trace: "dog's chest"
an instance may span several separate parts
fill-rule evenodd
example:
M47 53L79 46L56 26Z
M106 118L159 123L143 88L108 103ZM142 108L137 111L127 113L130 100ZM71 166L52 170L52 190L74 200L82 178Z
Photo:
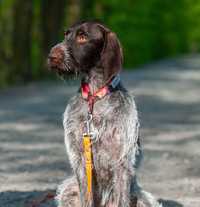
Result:
M93 164L95 172L95 176L99 185L103 186L107 186L112 181L116 167L118 166L123 156L129 142L126 141L127 133L126 126L130 125L130 123L126 121L133 117L137 118L136 114L136 110L132 107L134 103L131 98L124 95L120 92L116 92L116 94L112 94L112 97L108 96L101 100L95 103L93 113L93 117L90 128L92 133L95 135L94 139L92 142L92 150ZM66 142L68 152L70 153L72 158L71 163L75 164L75 165L79 163L84 165L83 135L85 131L84 130L84 122L87 118L88 112L88 103L79 96L73 99L70 102L64 115L64 123L66 138L65 142Z
M115 106L111 106L110 103L109 98L101 100L94 104L94 108L93 115L92 119L90 123L90 131L93 136L92 143L93 158L95 163L96 167L101 167L104 165L108 165L110 159L115 160L119 159L121 147L120 143L121 143L120 137L118 134L118 127L119 123L117 123L118 119L115 119L118 113ZM70 105L67 118L67 126L66 126L68 133L72 135L73 141L78 151L83 152L83 145L82 143L83 135L85 132L85 121L87 120L88 110L88 104L84 99L78 98Z

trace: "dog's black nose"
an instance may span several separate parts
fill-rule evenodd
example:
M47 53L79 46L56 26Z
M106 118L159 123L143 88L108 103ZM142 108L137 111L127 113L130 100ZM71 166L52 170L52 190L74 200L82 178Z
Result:
M54 56L50 55L48 57L48 62L50 67L54 67L59 65L62 61L62 59L57 57L58 56Z
M62 47L58 45L54 47L53 47L50 52L48 56L48 65L50 69L59 68L60 68L64 61L64 52L62 48L60 48Z

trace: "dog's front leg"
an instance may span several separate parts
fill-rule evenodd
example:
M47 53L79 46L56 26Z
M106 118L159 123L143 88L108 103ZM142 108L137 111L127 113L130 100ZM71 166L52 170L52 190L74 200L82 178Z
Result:
M130 176L127 171L127 170L120 166L119 168L115 170L114 178L113 183L113 189L109 198L109 200L107 203L106 207L130 207Z
M92 203L93 203L92 197L88 201L87 186L87 181L85 173L85 168L84 170L83 161L75 170L75 174L78 182L80 193L81 206L84 207L92 207Z
M84 159L80 151L74 147L67 147L69 143L66 143L67 151L67 152L71 166L76 177L76 179L78 183L80 195L80 202L82 207L90 207L86 198L87 192L87 186L85 173L84 164Z

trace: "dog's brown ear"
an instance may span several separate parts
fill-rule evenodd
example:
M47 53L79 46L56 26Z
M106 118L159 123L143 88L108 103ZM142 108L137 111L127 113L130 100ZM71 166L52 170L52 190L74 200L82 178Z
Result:
M113 76L120 72L122 65L123 58L122 49L120 45L120 43L115 33L108 30L106 31L105 29L105 38L104 47L101 54L101 66L103 67L104 71L104 76L106 81L110 80Z

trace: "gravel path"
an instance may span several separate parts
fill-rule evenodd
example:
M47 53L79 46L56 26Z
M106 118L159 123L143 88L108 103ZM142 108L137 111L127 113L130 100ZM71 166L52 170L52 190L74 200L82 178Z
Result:
M161 199L165 207L200 207L200 201L200 84L200 56L189 56L173 60L169 60L146 66L138 71L126 72L122 74L122 80L135 97L139 112L141 121L141 136L143 140L144 154L144 160L139 173L140 181L144 188L151 192ZM65 108L68 99L77 89L77 82L63 83L59 81L57 82L35 83L27 86L8 89L0 91L0 207L52 207L56 205L49 199L49 201L42 200L47 195L55 191L56 187L63 179L71 174L70 167L67 160L63 141L62 114ZM40 204L33 203L40 199Z

